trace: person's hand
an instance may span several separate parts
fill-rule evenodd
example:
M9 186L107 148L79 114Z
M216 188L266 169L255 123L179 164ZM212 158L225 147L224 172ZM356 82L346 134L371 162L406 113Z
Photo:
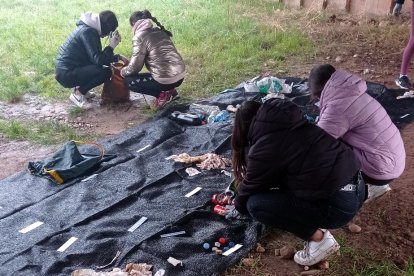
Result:
M249 219L249 216L245 215L242 214L237 211L234 205L226 205L225 207L227 212L226 213L225 218L228 219L237 219L242 220Z
M115 48L121 41L121 36L117 30L113 32L110 34L109 41L110 39L109 46L112 47L114 50Z

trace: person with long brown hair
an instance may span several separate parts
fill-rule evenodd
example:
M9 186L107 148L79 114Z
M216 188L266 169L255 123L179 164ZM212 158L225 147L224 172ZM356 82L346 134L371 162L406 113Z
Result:
M248 214L261 223L291 232L306 241L305 248L295 254L294 260L300 265L313 265L339 250L339 245L328 229L340 228L350 222L362 205L365 198L365 185L359 170L359 164L351 148L334 138L318 127L308 122L295 104L287 100L271 99L262 104L252 101L246 101L237 109L232 138L233 166L235 177L240 183L235 200L235 209L243 214Z

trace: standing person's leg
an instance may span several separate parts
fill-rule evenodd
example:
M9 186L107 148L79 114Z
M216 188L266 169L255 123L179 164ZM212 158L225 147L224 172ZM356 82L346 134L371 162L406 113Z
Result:
M400 75L399 79L396 80L396 84L400 87L404 89L410 89L411 87L411 83L408 78L407 75L411 59L414 53L414 2L412 3L411 14L411 23L410 38L406 47L403 54L402 62L400 71Z
M401 12L402 7L404 3L404 0L396 0L395 3L392 13L395 16L399 16Z

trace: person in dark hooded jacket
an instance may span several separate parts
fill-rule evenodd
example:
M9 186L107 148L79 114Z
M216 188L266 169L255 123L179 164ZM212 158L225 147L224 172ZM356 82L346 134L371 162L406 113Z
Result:
M121 37L116 30L118 23L116 16L112 11L104 11L99 14L88 12L81 15L80 20L76 23L76 27L61 47L56 61L55 78L60 84L66 88L75 88L69 99L79 107L87 109L91 105L86 101L93 96L89 90L103 83L112 76L112 72L109 66L111 63L126 59L119 55L114 55L114 49L121 42ZM109 46L102 49L101 39L109 35L110 37Z
M239 183L235 204L236 210L243 214L247 213L262 223L291 232L306 241L305 248L295 254L294 260L300 265L313 265L324 259L329 255L340 249L338 244L328 229L339 228L350 222L362 205L365 198L365 185L359 170L359 163L351 148L334 138L318 127L308 122L295 104L287 100L271 99L262 104L252 101L246 101L237 109L232 139L233 167L235 176Z

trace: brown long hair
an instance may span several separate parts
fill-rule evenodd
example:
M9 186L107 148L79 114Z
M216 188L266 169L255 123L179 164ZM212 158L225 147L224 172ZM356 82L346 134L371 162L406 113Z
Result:
M130 23L131 26L135 26L134 25L138 20L145 19L150 19L163 31L170 37L172 37L173 36L171 32L165 29L165 27L156 19L158 18L153 17L149 11L148 10L144 10L142 11L136 11L132 13L129 19Z
M231 144L232 148L232 160L234 175L237 181L240 182L242 181L245 174L246 164L246 154L245 149L249 146L248 135L251 124L258 110L261 105L261 103L253 101L246 101L241 104L241 106L237 109L236 113L232 136Z

